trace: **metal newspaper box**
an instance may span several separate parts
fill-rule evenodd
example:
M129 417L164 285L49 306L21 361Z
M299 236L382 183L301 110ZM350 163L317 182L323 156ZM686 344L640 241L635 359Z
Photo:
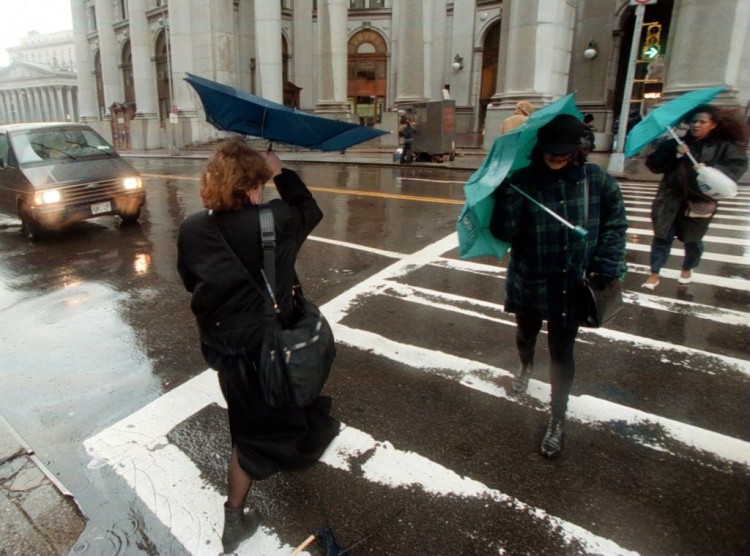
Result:
M413 117L416 122L416 134L413 140L413 150L417 160L437 162L442 162L455 159L455 100L442 100L416 104L412 105Z

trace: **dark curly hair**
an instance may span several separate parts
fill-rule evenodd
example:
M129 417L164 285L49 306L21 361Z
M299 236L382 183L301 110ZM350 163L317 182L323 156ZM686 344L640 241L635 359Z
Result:
M220 144L211 155L202 173L200 180L200 194L205 207L218 212L239 210L244 206L251 203L247 193L253 189L262 187L272 176L272 172L268 167L263 156L245 143L241 138L237 137L226 141Z
M737 116L737 111L729 108L722 108L709 104L704 104L698 106L685 115L682 122L689 123L696 114L702 113L706 113L717 126L711 131L710 136L712 138L729 141L742 145L745 141L745 134L743 125Z

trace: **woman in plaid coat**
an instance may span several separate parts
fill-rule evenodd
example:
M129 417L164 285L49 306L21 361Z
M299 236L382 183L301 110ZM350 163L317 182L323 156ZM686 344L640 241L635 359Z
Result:
M584 274L601 287L611 280L622 278L625 271L625 235L628 226L622 196L617 182L597 165L586 164L581 142L584 130L583 124L571 115L559 115L538 130L537 145L533 151L531 164L513 174L495 191L495 206L489 229L497 238L511 244L510 261L507 268L505 310L516 315L516 343L521 363L512 383L514 392L525 393L534 365L534 348L543 321L547 321L550 358L551 415L541 449L545 457L556 457L562 450L563 429L568 399L575 373L574 347L579 325L576 307L580 285ZM587 230L587 235L583 237L553 218L538 206L510 187L510 183L566 220ZM588 210L585 214L584 187L588 187Z

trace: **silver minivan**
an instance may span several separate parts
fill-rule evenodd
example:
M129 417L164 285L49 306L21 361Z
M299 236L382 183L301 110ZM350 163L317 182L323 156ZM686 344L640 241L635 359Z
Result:
M139 173L126 161L118 155L114 148L89 126L75 123L29 123L0 126L0 211L20 217L22 233L30 240L35 241L45 232L81 220L106 215L118 215L125 223L138 220L145 201L145 194Z

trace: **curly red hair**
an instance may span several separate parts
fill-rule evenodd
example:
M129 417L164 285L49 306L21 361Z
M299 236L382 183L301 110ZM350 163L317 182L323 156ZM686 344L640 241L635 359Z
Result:
M272 172L268 167L263 156L243 142L242 138L234 138L221 143L213 152L206 165L200 179L200 194L205 208L216 211L238 211L244 206L251 203L247 193L251 190L262 187L272 176Z

